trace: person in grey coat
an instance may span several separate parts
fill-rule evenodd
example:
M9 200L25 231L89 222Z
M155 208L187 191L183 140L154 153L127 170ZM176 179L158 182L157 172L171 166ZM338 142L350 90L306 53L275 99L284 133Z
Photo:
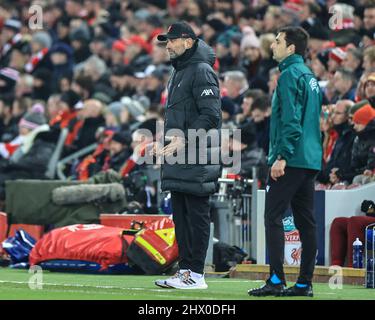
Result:
M169 27L167 34L159 35L157 40L166 42L166 46L174 69L167 87L168 95L165 116L164 129L165 141L170 143L156 153L166 158L182 150L186 155L184 164L170 164L166 160L161 169L162 191L171 191L171 196L176 236L180 256L179 269L175 276L165 280L158 280L154 283L160 287L184 289L207 289L203 272L210 232L209 195L215 192L217 181L221 171L220 161L215 161L209 155L219 154L220 142L214 143L209 140L203 150L199 150L199 143L194 151L204 151L207 155L207 162L203 165L200 161L193 164L187 163L187 156L191 154L190 148L195 139L188 139L188 130L202 130L220 133L221 123L221 106L218 79L213 69L215 58L213 50L203 41L197 38L191 27L186 22L176 22ZM170 129L180 129L184 137L168 134Z

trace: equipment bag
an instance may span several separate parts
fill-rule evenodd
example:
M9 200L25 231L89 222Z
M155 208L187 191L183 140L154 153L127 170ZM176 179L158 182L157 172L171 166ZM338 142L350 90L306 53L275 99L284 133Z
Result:
M178 258L178 249L175 234L174 224L172 220L168 218L165 218L159 221L156 221L147 226L136 234L134 240L130 245L127 251L127 255L129 259L129 262L133 263L142 269L147 274L160 274L167 270Z
M100 264L101 270L105 270L111 265L122 264L128 262L126 251L129 245L134 240L134 235L124 235L122 228L111 227L95 224L79 224L55 229L45 235L39 240L30 254L30 265L33 265L52 260L74 260L85 261Z
M19 263L27 263L29 259L29 255L31 251L35 246L36 240L25 231L22 229L18 229L15 234L14 237L10 237L2 242L2 247L10 257L11 263L13 265Z

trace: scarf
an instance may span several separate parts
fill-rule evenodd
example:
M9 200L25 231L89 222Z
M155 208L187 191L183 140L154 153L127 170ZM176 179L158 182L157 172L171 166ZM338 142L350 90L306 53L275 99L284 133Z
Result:
M43 48L42 50L32 56L28 63L25 66L25 71L29 73L32 73L35 69L38 64L42 61L48 52L50 50L47 48Z
M22 37L23 36L19 33L18 33L11 39L6 43L2 49L1 56L3 57L12 49L14 45L21 41Z

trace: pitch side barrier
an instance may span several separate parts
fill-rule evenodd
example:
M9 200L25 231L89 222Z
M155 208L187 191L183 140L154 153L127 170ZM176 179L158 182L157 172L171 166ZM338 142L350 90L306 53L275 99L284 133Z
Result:
M333 220L338 217L342 217L361 216L365 214L361 212L361 204L363 200L375 200L375 183L370 183L353 189L339 190L316 190L314 199L315 205L315 215L317 226L318 250L317 261L317 265L330 266L330 243L329 234L331 225ZM260 189L257 193L256 224L256 231L253 238L255 245L254 257L256 257L258 264L265 264L268 262L265 244L264 211L265 203L265 191ZM292 213L289 208L286 212L284 221L289 221ZM284 229L286 229L286 225L284 222ZM287 235L289 231L285 230Z

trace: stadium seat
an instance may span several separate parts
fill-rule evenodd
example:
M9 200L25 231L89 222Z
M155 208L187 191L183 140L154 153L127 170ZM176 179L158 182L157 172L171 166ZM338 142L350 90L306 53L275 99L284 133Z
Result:
M2 253L2 247L1 243L6 239L7 235L7 230L8 226L7 221L7 217L6 213L0 212L0 256Z
M44 231L44 226L40 225L17 224L11 224L9 232L8 237L14 236L16 231L20 229L22 229L32 236L37 242L43 235Z

